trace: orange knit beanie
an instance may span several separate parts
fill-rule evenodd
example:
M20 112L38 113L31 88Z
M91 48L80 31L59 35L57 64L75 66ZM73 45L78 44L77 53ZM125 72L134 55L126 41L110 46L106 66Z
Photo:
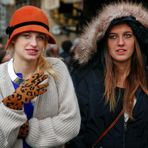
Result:
M11 20L10 21L9 25L6 30L6 32L9 36L9 38L6 45L6 49L10 44L12 40L14 37L15 36L21 33L28 31L35 31L40 32L46 34L48 38L48 42L53 44L57 43L56 42L54 38L49 31L49 24L47 16L45 14L40 8L33 6L27 5L29 6L24 6L16 10L12 16Z

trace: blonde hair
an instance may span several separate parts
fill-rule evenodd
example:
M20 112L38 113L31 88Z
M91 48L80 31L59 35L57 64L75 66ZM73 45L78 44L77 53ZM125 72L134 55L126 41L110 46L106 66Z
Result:
M54 77L56 79L57 78L57 74L56 73L53 69L51 64L47 61L43 55L41 55L38 60L37 67L36 71L47 71L47 73Z
M53 69L52 65L46 60L45 55L45 51L44 49L42 53L38 59L37 65L36 72L40 72L41 71L45 72L45 71L54 78L56 79L57 78L57 74L56 73ZM12 53L13 56L14 52L14 46L13 42L15 42L15 41L18 36L18 35L14 37L11 43L11 45L10 43L7 49L8 50ZM45 43L45 47L46 47L48 43L47 39L46 37Z

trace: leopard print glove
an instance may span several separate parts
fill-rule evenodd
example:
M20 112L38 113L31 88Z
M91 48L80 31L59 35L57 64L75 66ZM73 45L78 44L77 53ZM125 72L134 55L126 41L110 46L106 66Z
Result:
M19 140L21 138L22 139L26 138L28 134L29 130L29 124L28 119L20 128L18 136Z
M23 105L24 103L28 103L31 100L35 98L35 97L44 93L47 91L48 81L47 83L39 84L42 82L46 79L47 79L48 75L46 75L42 73L35 73L31 78L26 80L17 88L13 94L3 99L2 101L4 105L12 109L18 110L22 110Z

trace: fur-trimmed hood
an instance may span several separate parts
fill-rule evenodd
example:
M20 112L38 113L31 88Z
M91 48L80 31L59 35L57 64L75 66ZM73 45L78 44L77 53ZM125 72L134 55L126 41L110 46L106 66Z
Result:
M91 23L90 23L85 27L83 32L80 38L80 41L78 45L75 50L75 59L78 60L79 64L84 64L88 62L91 58L94 53L96 52L97 48L97 43L96 45L97 40L101 40L105 34L110 24L113 19L120 18L126 16L134 16L136 19L138 21L147 28L148 28L148 12L141 4L122 2L118 3L113 3L109 5L104 6L104 7L100 13L93 19Z

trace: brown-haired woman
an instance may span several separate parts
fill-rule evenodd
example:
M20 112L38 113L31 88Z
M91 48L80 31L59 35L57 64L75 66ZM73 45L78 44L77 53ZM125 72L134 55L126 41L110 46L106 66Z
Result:
M89 148L93 147L100 148L148 148L148 90L147 79L148 77L146 67L147 62L148 32L148 11L141 6L133 3L120 2L108 5L101 11L85 29L80 39L80 42L75 51L75 58L78 62L78 63L72 73L74 83L78 98L82 120L81 127L79 135L66 145L69 148Z

